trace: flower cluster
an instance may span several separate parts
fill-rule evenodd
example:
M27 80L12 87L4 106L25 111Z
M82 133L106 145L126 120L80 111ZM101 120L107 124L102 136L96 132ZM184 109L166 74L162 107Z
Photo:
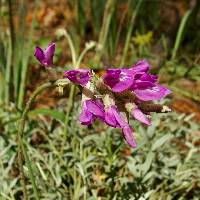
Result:
M127 143L132 147L136 147L136 145L131 128L129 124L129 116L136 120L137 120L146 125L151 125L149 117L151 112L167 112L171 110L167 107L151 103L154 100L158 100L164 97L170 93L170 90L161 85L157 81L157 76L149 73L150 65L146 60L141 60L129 68L111 69L107 69L105 73L102 77L98 78L95 75L92 71L85 69L69 70L64 72L64 77L70 80L74 84L79 84L82 88L82 110L79 117L80 124L89 125L93 123L93 121L97 119L110 126L115 128L119 128L122 130L122 134ZM55 44L50 44L44 52L37 46L35 52L35 57L39 60L41 64L47 67L52 65L52 61L55 48Z

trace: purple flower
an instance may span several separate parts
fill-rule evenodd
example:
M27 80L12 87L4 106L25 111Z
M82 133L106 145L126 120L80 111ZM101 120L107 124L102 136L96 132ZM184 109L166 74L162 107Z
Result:
M97 100L87 99L89 100L85 100L82 105L82 110L79 117L79 122L80 120L81 124L86 125L90 125L94 120L95 119L97 118L103 121L104 121L104 109L102 104Z
M127 143L132 147L136 147L136 143L135 143L133 135L131 129L129 125L117 109L116 106L113 105L107 108L106 107L105 116L105 123L114 128L118 127L122 129L122 134Z
M103 77L103 80L105 84L109 86L112 90L114 92L121 92L129 88L133 83L133 77L131 71L127 69L108 69Z
M123 69L108 69L103 77L104 83L109 86L112 90L114 92L123 92L124 90L131 89L143 88L147 88L151 87L156 80L156 76L147 74L148 69L149 71L150 66L147 61L143 60L142 60L140 61L139 61L129 69L121 68Z
M71 82L82 85L83 86L85 86L88 82L90 78L90 70L84 69L80 69L78 70L69 70L64 72L64 77L69 79Z
M47 67L51 66L53 62L53 58L55 50L55 43L50 43L47 48L43 51L40 47L36 46L35 50L34 55L41 64L42 65L46 67Z

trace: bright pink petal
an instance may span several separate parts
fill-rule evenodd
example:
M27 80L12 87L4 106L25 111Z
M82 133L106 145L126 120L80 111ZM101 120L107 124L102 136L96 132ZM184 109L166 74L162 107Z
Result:
M130 70L134 71L135 72L147 72L148 71L150 67L149 63L145 60L141 60L139 61L130 68Z
M53 61L53 58L55 50L55 43L50 43L46 49L44 51L46 62L48 66L52 65Z
M78 70L70 70L64 71L64 77L69 79L71 82L82 85L83 86L85 86L88 82L90 78L90 71L86 69L80 69Z
M116 108L113 112L116 120L117 120L118 123L121 128L122 128L128 125L128 123L126 121L117 109Z
M104 118L104 111L102 107L100 107L100 105L94 101L92 100L86 100L86 104L88 111L92 113L93 115L97 117Z
M104 83L109 86L112 90L114 92L121 92L129 88L133 83L133 74L129 71L131 70L125 69L108 69L103 77Z
M133 135L132 131L130 127L131 126L127 126L122 129L122 134L127 143L133 148L137 147L136 146L136 145Z
M134 90L134 92L137 98L143 101L159 100L160 99L164 97L170 93L171 93L171 91L163 86L157 84L157 85L154 86L154 87L142 90L143 89L138 89Z
M105 121L107 125L108 123L108 125L113 127L117 127L117 122L114 114L113 111L114 108L112 106L106 110L105 115Z
M39 62L43 65L45 64L45 56L43 51L40 47L36 46L35 49L34 55Z
M81 123L81 124L85 125L89 125L93 122L94 118L92 113L88 111L86 104L86 102L84 102L83 105L82 110L79 116L79 120Z

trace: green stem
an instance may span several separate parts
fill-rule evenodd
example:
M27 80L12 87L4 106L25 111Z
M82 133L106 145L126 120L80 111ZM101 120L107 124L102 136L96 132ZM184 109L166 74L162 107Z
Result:
M188 19L192 12L192 10L188 10L184 16L183 17L180 24L179 29L178 27L178 32L176 38L174 47L173 47L171 60L174 60L176 56L177 51L180 45L184 30L184 29L186 25L186 23Z
M101 30L99 35L99 39L98 43L99 47L97 47L97 49L95 59L96 63L100 63L99 62L102 56L108 34L109 30L110 24L114 10L114 8L116 0L108 0L105 6L105 9L103 18L103 22Z
M15 37L14 23L13 18L13 13L12 4L12 0L8 0L8 5L9 13L8 11L9 17L9 23L10 33L11 39L12 47L14 47Z
M48 82L40 86L34 91L26 105L21 118L17 135L18 141L18 163L20 171L21 178L23 186L24 199L27 199L27 193L25 188L26 188L24 172L23 171L23 156L24 154L26 164L27 164L29 175L30 180L33 187L34 195L36 200L40 200L39 195L36 185L33 171L31 162L29 158L25 147L23 141L23 135L27 114L31 108L31 106L38 94L39 94L46 89L49 88L57 86L57 82Z
M121 66L123 66L126 58L130 42L133 28L134 27L135 19L137 15L141 5L142 1L143 0L139 0L137 3L135 10L134 12L133 10L133 13L131 17L131 22L130 20L129 28L126 35L125 45L123 51L122 59L120 65Z
M20 174L20 178L21 178L20 182L22 186L23 194L23 198L24 200L28 200L26 185L25 177L23 169L23 153L22 146L21 142L23 142L19 139L19 135L18 138L18 155L17 159L18 157L18 162Z
M70 49L72 57L72 62L75 67L76 61L76 54L75 47L73 43L72 39L67 31L66 30L64 34L65 36L68 41L68 42Z
M19 30L16 34L14 50L13 54L14 56L13 70L14 86L14 96L17 104L19 92L19 85L21 77L20 76L21 71L22 73L21 67L22 69L22 59L24 51L25 50L24 46L25 40L24 42L25 30L25 18L27 10L26 8L27 4L26 4L25 0L20 0L19 3L18 9L19 19Z
M64 132L64 136L62 145L61 150L61 154L62 156L64 150L66 139L67 141L68 133L68 127L70 112L72 110L73 104L73 99L75 91L75 85L72 85L70 89L70 93L67 106L67 110L65 118Z
M82 60L88 51L94 47L95 47L95 43L93 44L90 45L90 43L88 47L86 46L80 55L77 62L76 63L76 67L80 67L79 66Z
M30 31L28 41L26 47L25 45L26 51L24 54L22 60L21 78L19 88L18 104L18 108L22 109L23 108L24 98L25 87L27 75L28 67L28 62L30 54L30 50L33 40L33 34L35 25L35 21L36 13L38 6L38 0L35 0L34 3L35 7L34 8L33 15L33 19L32 19Z
M10 82L11 78L11 70L12 54L12 41L11 39L13 38L8 38L8 46L7 57L6 66L5 81L5 102L7 106L9 105L10 97L10 88L11 80Z
M70 92L68 104L66 117L65 124L68 124L69 122L69 115L73 105L73 99L75 90L75 86L73 84L70 89ZM65 133L67 133L67 130L68 126L65 126Z
M63 144L61 150L61 154L62 154L64 146L65 140L66 142L68 128L69 116L70 111L73 104L73 99L75 88L75 86L71 86L70 89L70 94L68 102L69 102L67 106L67 110L65 120L64 131L64 135ZM68 42L70 49L72 57L72 63L75 68L77 68L76 64L77 62L77 57L74 44L73 43L72 39L67 31L65 31L64 34Z

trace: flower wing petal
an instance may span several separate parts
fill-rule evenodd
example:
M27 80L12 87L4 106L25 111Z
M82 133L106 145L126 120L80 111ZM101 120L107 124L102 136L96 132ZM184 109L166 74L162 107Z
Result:
M109 69L111 70L107 70L106 74L103 77L104 83L109 86L112 90L114 92L121 92L129 88L133 83L133 76L131 71L127 69Z
M134 90L134 92L137 98L143 101L145 101L158 100L171 93L171 91L163 86L162 86L158 84L157 83L154 87L146 89L138 89Z

